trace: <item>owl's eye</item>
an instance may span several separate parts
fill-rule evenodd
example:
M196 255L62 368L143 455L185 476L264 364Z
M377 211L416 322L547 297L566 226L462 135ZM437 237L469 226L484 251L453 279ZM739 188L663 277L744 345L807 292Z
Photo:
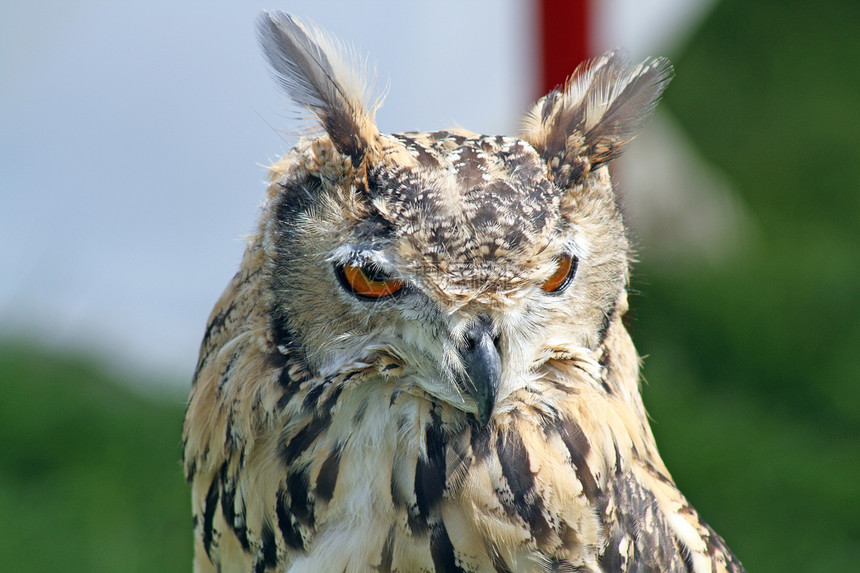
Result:
M576 273L579 259L575 256L566 254L561 256L557 260L557 268L553 275L542 285L542 289L548 293L557 293L562 291L569 285Z
M393 295L401 290L405 284L403 280L391 278L372 268L345 264L335 266L335 272L343 288L360 298L377 299Z

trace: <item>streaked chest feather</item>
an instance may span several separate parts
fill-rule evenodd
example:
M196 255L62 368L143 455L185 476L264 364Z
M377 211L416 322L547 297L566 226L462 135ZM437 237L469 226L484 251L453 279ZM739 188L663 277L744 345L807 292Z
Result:
M396 378L397 364L384 360L326 378L310 378L295 359L256 354L252 340L243 338L203 363L192 403L209 412L189 428L186 462L193 489L199 571L635 571L643 562L663 571L722 571L730 553L687 503L667 476L639 416L607 376L612 370L573 355L557 362L507 397L487 427L469 415L424 393L416 383ZM237 375L254 364L274 368L256 388L240 378L226 379L225 371ZM235 423L256 419L253 427Z
M605 461L594 454L584 430L573 420L540 403L538 396L527 388L510 397L512 413L484 429L473 418L449 406L434 404L420 390L404 391L379 378L359 381L347 379L297 393L283 409L287 421L278 438L257 442L263 448L249 454L249 465L259 468L258 479L284 485L275 495L274 520L281 531L275 533L277 553L290 571L344 570L349 571L440 571L553 570L560 563L595 571L603 533L600 526L601 483L607 469ZM249 514L260 512L265 523L266 508L248 508ZM268 465L255 461L274 457L280 462ZM245 506L260 497L244 499Z

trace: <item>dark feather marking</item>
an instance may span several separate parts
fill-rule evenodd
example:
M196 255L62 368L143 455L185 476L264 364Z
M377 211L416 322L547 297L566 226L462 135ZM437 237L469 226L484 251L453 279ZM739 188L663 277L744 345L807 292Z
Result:
M601 493L600 489L586 461L586 457L590 450L590 445L584 433L578 424L573 419L559 419L557 429L569 453L578 478L582 486L584 494L589 501L594 502Z
M556 419L558 418L558 411L555 407L547 405L545 409L536 409L531 412L532 414L537 416L540 420L540 425L546 434L549 429L554 427ZM535 388L527 387L526 390L537 398L539 398L541 392Z
M224 443L227 449L232 452L237 448L238 444L234 437L232 430L234 422L233 420L234 410L231 409L228 414L225 425L225 432ZM225 370L225 376L227 373Z
M684 564L686 568L687 573L694 573L694 565L691 552L685 547L679 551Z
M415 493L419 516L426 522L431 510L436 506L441 499L444 492L446 477L446 460L447 438L441 427L441 420L436 412L431 412L431 423L427 426L425 435L427 454L426 462L420 455L416 463L415 486Z
M446 529L442 523L438 523L433 526L431 534L430 545L431 556L437 573L464 573L464 570L458 566L454 549L449 537Z
M240 500L242 505L241 506L240 513L235 517L237 518L234 524L234 531L241 545L246 552L250 552L250 543L247 534L245 515L246 509L243 501Z
M281 454L285 463L289 467L303 453L307 450L318 436L327 429L330 421L327 417L314 416L309 423L296 433L289 441L282 445L281 450Z
M389 408L391 408L396 402L400 396L401 396L402 392L401 390L396 390L391 393L391 395L389 401Z
M448 130L438 130L440 131L431 132L426 134L432 142L438 142L444 140L450 140L458 145L462 145L465 140L465 137L454 133Z
M278 401L277 405L279 409L283 409L288 405L290 401L293 396L294 395L290 392L285 391L281 396ZM281 377L283 377L284 371Z
M607 377L603 376L600 381L601 386L606 393L611 395L614 394L614 390L607 381Z
M244 354L245 348L240 346L233 352L224 368L218 384L217 391L220 394L224 387L230 379L230 372L236 360L243 354Z
M322 404L321 408L326 415L331 416L333 410L338 400L343 389L343 385L339 385L330 391L329 395Z
M549 385L555 390L562 393L569 395L573 395L577 393L576 389L570 386L554 380L545 379L545 383Z
M342 451L342 446L336 445L330 450L329 454L321 466L316 481L316 495L318 499L325 501L330 501L332 497L338 479L339 467Z
M736 573L744 573L744 568L738 559L729 548L721 537L705 522L700 518L698 518L699 523L706 529L708 533L705 540L709 556L713 557L718 554L722 554L726 561L728 571Z
M575 566L566 560L550 559L548 566L548 570L552 573L588 573L592 570L590 567L582 566ZM616 569L611 571L617 571Z
M293 377L294 369L296 365L294 360L289 360L279 374L278 383L284 392L278 404L281 408L285 407L289 400L299 390L301 383L307 380L307 376Z
M632 473L626 472L615 477L611 483L611 493L615 500L616 516L609 530L605 553L599 557L599 561L606 571L615 571L628 560L626 555L620 555L618 549L620 540L627 536L633 549L629 562L635 565L637 572L683 573L686 568L682 554L653 493L641 484Z
M247 459L247 458L245 446L244 443L238 455L239 463L239 471L242 471L244 469Z
M494 569L497 573L513 573L511 569L507 565L504 559L501 555L496 546L493 546L487 550L491 558Z
M513 505L515 510L529 527L532 535L539 543L544 541L551 528L543 514L543 503L534 488L534 476L531 472L529 454L518 431L512 430L505 433L504 438L497 440L496 445L497 453L503 474L513 495Z
M293 335L287 323L287 320L274 309L269 312L268 322L274 344L277 346L282 346L288 349L293 343Z
M418 535L422 535L426 533L428 529L428 525L425 518L420 513L417 505L413 504L407 508L407 525L412 536Z
M582 125L584 121L584 106L579 105L575 107L566 106L566 98L557 100L561 107L554 118L556 124L552 129L551 140L547 141L547 146L544 152L548 158L560 154L565 151L576 151L565 149L569 137L575 133L578 135L582 133Z
M328 376L321 382L313 386L307 393L302 403L302 408L308 413L318 412L316 416L320 417L329 416L334 405L339 397L344 385L348 383L356 374L356 372L351 372L341 379L326 399L321 409L319 406L319 401L323 393L332 386L336 378L335 375Z
M288 472L286 480L287 489L290 496L290 510L299 522L312 528L314 524L313 503L309 501L308 497L309 485L309 477L306 468L293 468Z
M208 490L204 504L203 517L203 532L202 539L204 547L211 559L211 548L214 533L213 524L215 512L218 504L219 495L218 481L216 477L212 482Z
M410 147L417 152L417 159L420 165L424 167L435 168L439 166L439 160L427 150L425 146L417 143Z
M603 344L606 338L609 329L613 321L616 317L616 307L614 304L611 308L604 310L602 315L601 324L598 330L598 346Z
M459 155L459 159L454 164L461 187L465 189L467 194L480 189L484 181L482 176L487 173L487 168L486 157L480 157L477 142L470 142L463 145L454 152Z
M556 528L557 535L561 541L563 547L570 549L582 546L582 541L581 541L578 529L565 521L561 521Z
M197 468L196 459L189 462L191 463L186 464L186 469L185 476L187 484L191 484L196 474ZM184 462L186 447L186 442L187 441L183 440L182 451L183 449L183 460Z
M254 569L255 573L264 573L266 569L274 566L277 562L277 546L275 540L274 532L268 524L264 523L261 532L261 548L254 565Z
M660 481L675 488L674 482L667 476L655 467L651 461L647 460L643 460L646 468L651 475Z
M268 366L273 370L280 370L287 366L290 359L290 354L288 350L283 351L276 349L271 350L267 355L266 358Z
M602 368L600 379L601 386L609 395L614 395L616 390L610 382L610 380L614 381L616 374L614 370L615 366L613 360L614 356L611 349L605 345L607 335L611 325L608 315L604 313L603 321L603 327L599 335L599 344L602 348L602 352L598 362ZM612 312L614 317L615 310L614 306Z
M481 425L473 414L469 414L470 430L470 442L475 462L482 462L490 453L490 440L491 434L490 427Z
M223 516L226 522L232 529L239 541L245 551L250 551L250 546L245 525L244 512L244 508L237 514L235 508L235 495L236 491L235 486L235 480L230 478L227 474L227 467L226 462L222 467L220 474L221 488L222 493L221 498L221 507Z
M292 224L300 214L310 210L317 200L318 192L322 182L318 177L310 176L302 178L292 176L278 182L280 189L274 209L276 219L279 224L275 236L278 255L275 261L276 266L271 276L273 290L279 293L290 288L294 274L291 270L291 253L295 242L294 235L296 225ZM275 347L287 349L292 357L302 356L301 347L296 344L296 336L290 327L289 318L285 315L282 305L276 300L268 310L268 327ZM283 372L287 377L280 380L282 387L286 388L301 381L288 378L290 370L287 366Z
M309 210L317 201L318 192L322 186L321 178L314 176L309 176L299 179L294 176L289 179L278 183L281 190L276 209L276 217L279 222L293 222L297 216Z
M287 493L281 490L277 496L276 509L276 515L279 529L287 546L299 550L304 551L304 543L300 532L297 525L293 520L291 514L287 508L286 501Z
M215 330L223 328L235 308L238 299L234 299L228 306L212 318L207 326L201 345L201 350L208 347L209 340ZM201 369L208 359L209 356L215 347L206 349L208 350L200 356L196 367L193 382L196 382L197 376ZM241 271L236 273L232 280L235 281L240 275Z
M524 498L527 493L533 489L534 483L534 477L530 469L530 461L529 456L521 437L514 429L505 433L503 439L497 440L496 447L503 474L515 497Z
M390 221L386 220L373 204L367 206L373 211L353 227L353 231L358 239L374 245L392 240L396 233L396 229ZM368 182L368 192L372 198L379 194L378 186L369 184Z
M560 179L556 182L564 188L574 185L580 182L587 169L590 170L592 166L585 158L580 157L576 157L568 160L566 164L570 166L570 170L566 178Z
M359 426L363 424L363 419L367 411L369 404L368 398L364 398L359 404L353 417L353 423L355 426Z
M619 544L622 538L621 536L613 536L606 545L603 553L598 556L598 562L601 566L601 570L607 572L624 571L624 564L626 557L623 560L619 550Z
M400 479L398 477L406 472L405 465L409 463L403 453L395 453L394 459L392 465L392 469L390 481L390 486L392 501L395 508L400 509L407 508L411 505L410 492Z
M199 356L192 382L192 387L196 382L197 378L201 370L212 354L222 346L210 344L210 338L214 335L216 331L225 328L233 315L238 299L234 299L229 306L224 309L211 319L207 326L201 346L201 352ZM254 271L244 275L244 271L239 271L234 276L230 283L232 288L239 288L239 286L252 280L260 271ZM248 317L251 311L247 311L244 316L238 316L234 318L237 324Z
M614 437L613 438L613 442L615 457L615 470L614 472L616 476L621 474L623 469L623 460L621 456L620 451Z
M395 535L396 531L394 526L390 527L388 536L381 552L379 566L375 568L378 573L391 573L392 569Z
M541 122L546 123L550 116L556 104L563 96L563 91L559 89L555 89L546 94L541 110ZM575 70L572 77L577 76L577 70Z
M316 409L319 398L330 382L328 380L325 382L314 386L308 391L303 402L302 407L306 413L311 413Z

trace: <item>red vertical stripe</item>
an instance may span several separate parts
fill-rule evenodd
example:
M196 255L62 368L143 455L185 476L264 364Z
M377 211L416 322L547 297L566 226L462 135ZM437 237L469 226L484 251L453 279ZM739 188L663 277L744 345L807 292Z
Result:
M590 0L537 0L539 11L538 23L539 29L539 49L541 61L540 96L562 84L579 63L590 57Z

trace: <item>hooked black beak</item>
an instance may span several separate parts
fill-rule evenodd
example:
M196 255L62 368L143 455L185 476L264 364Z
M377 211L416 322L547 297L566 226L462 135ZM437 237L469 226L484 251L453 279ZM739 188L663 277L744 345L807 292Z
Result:
M464 368L463 378L462 382L465 390L475 401L477 405L477 417L482 425L486 425L490 418L496 401L501 375L501 360L492 331L493 327L492 323L487 317L481 317L468 328L465 337L466 346L460 351Z

